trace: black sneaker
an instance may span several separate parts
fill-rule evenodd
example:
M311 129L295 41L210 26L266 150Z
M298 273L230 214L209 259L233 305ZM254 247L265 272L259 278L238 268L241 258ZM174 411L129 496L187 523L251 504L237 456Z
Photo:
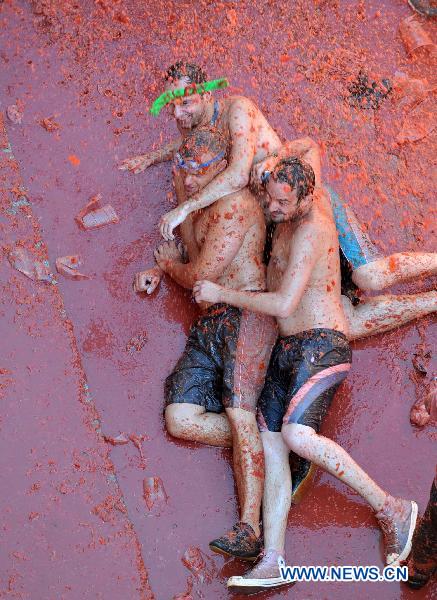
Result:
M422 587L432 578L434 573L437 573L437 507L437 472L436 477L433 483L429 501L423 516L416 528L413 537L411 554L407 563L408 569L408 585L414 589L418 589Z
M242 522L238 522L231 530L221 537L210 542L209 546L212 551L228 556L231 556L250 561L256 560L262 549L262 542L261 537L257 537L253 529L249 524Z

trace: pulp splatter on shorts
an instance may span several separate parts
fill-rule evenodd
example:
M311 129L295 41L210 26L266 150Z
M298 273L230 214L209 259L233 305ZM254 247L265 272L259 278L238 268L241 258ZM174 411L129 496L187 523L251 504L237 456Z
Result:
M280 432L283 424L297 423L309 426L318 432L336 391L341 382L346 378L351 366L351 351L346 336L335 330L318 328L278 339L272 353L264 387L259 401L258 412L258 423L261 431Z
M274 318L220 303L212 306L192 326L184 351L173 371L167 378L165 384L166 405L173 403L188 403L204 406L207 411L219 413L226 408L241 408L256 413L256 405L263 386L272 348L276 340L277 332Z

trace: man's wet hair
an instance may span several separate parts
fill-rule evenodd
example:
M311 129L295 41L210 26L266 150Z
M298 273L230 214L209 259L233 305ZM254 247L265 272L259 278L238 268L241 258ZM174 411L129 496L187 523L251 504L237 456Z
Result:
M193 63L178 61L167 69L165 76L165 81L175 81L183 78L187 78L190 83L194 83L199 84L207 81L207 76L201 67Z
M195 160L197 162L201 162L202 154L209 153L215 156L222 152L224 153L224 158L226 158L228 153L228 143L226 137L216 128L209 126L203 126L191 131L184 139L178 151L182 158Z
M315 175L311 166L307 163L295 157L292 157L283 159L277 164L272 173L273 178L277 181L286 183L290 186L292 190L296 189L297 202L298 206L302 200L313 192L315 185Z

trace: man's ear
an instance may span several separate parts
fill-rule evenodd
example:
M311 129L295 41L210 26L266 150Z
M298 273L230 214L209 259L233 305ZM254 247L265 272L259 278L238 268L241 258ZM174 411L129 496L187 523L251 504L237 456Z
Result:
M212 98L212 92L208 91L202 94L202 98L204 98L206 102L209 102Z
M312 205L313 205L314 199L313 194L308 194L300 203L298 209L299 213L304 213L311 209Z

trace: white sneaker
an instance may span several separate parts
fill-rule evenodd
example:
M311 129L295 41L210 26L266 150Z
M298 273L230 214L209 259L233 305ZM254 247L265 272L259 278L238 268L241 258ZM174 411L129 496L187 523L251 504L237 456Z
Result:
M281 575L280 567L285 567L285 559L274 550L268 550L262 557L256 566L243 576L234 576L228 579L227 585L228 589L242 593L247 592L256 592L281 586L294 584L295 582L284 580Z

